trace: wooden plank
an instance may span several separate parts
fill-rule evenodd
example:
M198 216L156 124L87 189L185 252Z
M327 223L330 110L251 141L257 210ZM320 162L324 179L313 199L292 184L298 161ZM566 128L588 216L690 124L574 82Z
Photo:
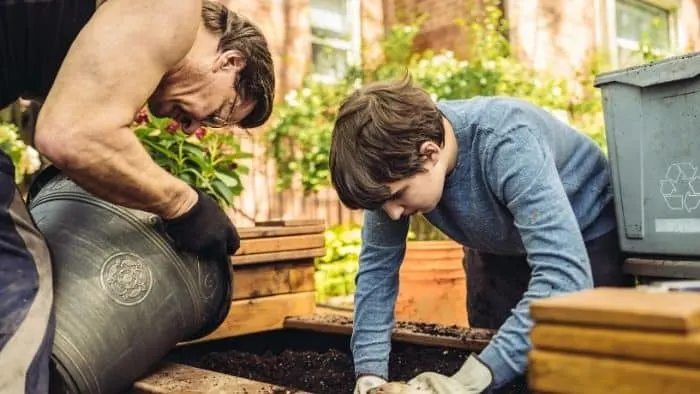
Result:
M315 307L315 291L295 293L244 300L233 301L228 315L223 323L210 335L195 341L185 342L192 343L237 336L251 333L260 332L283 328L285 317L292 315L300 315L313 314Z
M530 388L537 391L568 393L607 394L657 394L662 393L685 394L695 394L700 392L700 369L608 358L590 357L535 349L529 353L528 380Z
M256 221L256 226L281 226L286 227L305 226L316 225L320 224L323 225L325 221L318 219L275 219L271 220L261 221Z
M395 341L415 344L427 346L435 346L459 349L471 350L476 352L480 351L488 345L490 338L493 334L493 330L473 328L454 329L461 332L462 336L441 336L434 333L418 333L402 327L402 322L397 322L392 331L391 339ZM318 332L348 335L352 335L352 319L341 316L334 316L330 318L316 315L308 316L291 315L284 320L284 328L293 329L308 330ZM439 325L431 325L436 327Z
M151 373L135 382L128 394L220 394L243 393L300 393L310 394L299 390L292 390L279 386L198 368L176 363L162 363Z
M233 284L233 300L253 298L281 294L314 291L315 287L314 275L315 270L312 258L290 262L272 264L245 266L235 266Z
M281 227L268 227L264 226L256 227L241 227L237 229L238 233L242 240L246 239L270 237L308 234L323 233L326 227L322 224L315 224L317 225Z
M240 256L245 255L283 251L322 248L325 246L325 239L324 234L313 234L273 237L249 239L241 240L241 246L234 256Z
M231 262L234 266L238 265L251 264L267 263L279 261L304 259L305 258L311 258L324 256L326 252L324 248L314 248L316 249L297 250L277 252L263 253L254 254L250 255L234 256L231 257Z
M654 332L632 331L617 329L572 326L549 324L536 324L531 332L532 343L536 349L569 352L655 362L692 365L700 368L700 333L687 335Z
M700 331L700 293L680 292L651 292L628 288L611 288L601 287L539 300L532 301L530 308L532 317L536 323L546 322L579 325L587 325L685 333Z

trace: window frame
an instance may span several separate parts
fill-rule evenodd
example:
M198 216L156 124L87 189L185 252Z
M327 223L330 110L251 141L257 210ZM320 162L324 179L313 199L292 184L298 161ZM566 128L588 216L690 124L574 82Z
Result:
M351 22L350 31L350 36L348 40L337 38L328 38L320 37L314 34L314 25L310 16L309 25L311 38L310 43L311 47L315 44L346 52L346 64L351 65L359 65L361 60L360 52L361 44L361 0L345 0L347 16ZM319 82L331 83L339 81L337 77L315 72L315 65L313 55L313 51L311 51L311 57L310 61L313 68L311 75L312 79ZM313 6L309 2L309 10Z
M610 54L610 59L611 65L615 68L621 68L619 47L629 50L638 50L640 46L638 41L618 37L617 32L617 6L618 0L607 0L606 9L606 22L608 33L607 48ZM668 21L669 47L671 52L678 47L678 43L681 41L682 33L679 28L678 15L681 5L681 0L624 0L628 2L638 3L660 9L668 13ZM667 55L671 55L670 51Z

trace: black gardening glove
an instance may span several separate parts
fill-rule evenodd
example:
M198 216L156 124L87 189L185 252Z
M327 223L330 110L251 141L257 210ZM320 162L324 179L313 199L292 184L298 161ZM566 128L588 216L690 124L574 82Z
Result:
M236 229L230 219L213 198L197 189L198 200L191 210L179 217L171 219L164 219L165 230L175 243L175 247L183 249L201 257L214 259L223 258L234 254L240 248L240 239Z

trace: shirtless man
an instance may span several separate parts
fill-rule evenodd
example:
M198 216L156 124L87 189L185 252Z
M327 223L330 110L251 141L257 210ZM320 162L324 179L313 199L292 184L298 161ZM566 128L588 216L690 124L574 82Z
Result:
M273 64L266 39L257 27L217 2L206 0L0 0L0 109L21 97L44 102L36 124L34 144L38 151L84 189L109 202L162 216L170 237L182 248L198 255L219 256L233 255L240 245L235 227L215 201L162 169L150 157L128 126L145 103L155 115L174 118L190 134L200 126L217 127L236 125L246 128L259 126L268 119L272 109L275 85ZM49 363L54 327L50 256L45 243L14 184L14 168L8 156L0 152L0 393L48 393Z

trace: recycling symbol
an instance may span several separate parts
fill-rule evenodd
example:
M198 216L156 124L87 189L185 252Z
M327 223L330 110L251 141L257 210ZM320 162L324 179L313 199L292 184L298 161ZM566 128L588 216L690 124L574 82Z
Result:
M683 210L690 212L700 208L700 176L696 176L698 169L689 162L682 162L680 163L675 163L669 166L666 173L665 178L660 181L660 190L665 202L669 209L674 210Z

